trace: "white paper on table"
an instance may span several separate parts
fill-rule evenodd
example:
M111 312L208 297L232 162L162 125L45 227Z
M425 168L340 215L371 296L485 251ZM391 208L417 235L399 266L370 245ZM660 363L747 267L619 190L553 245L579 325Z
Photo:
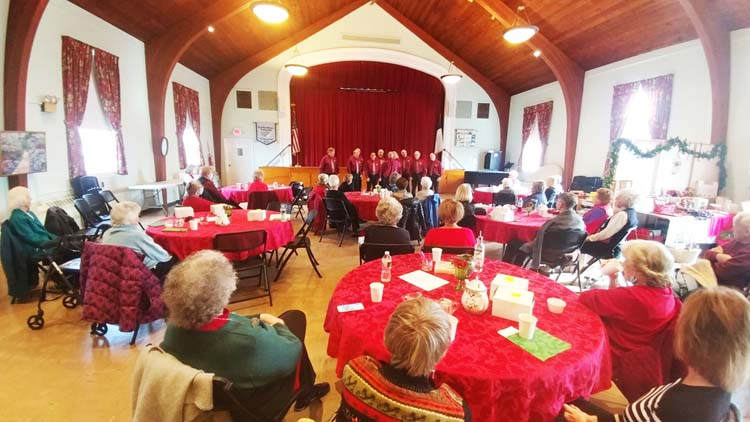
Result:
M448 284L448 281L420 270L415 271L399 276L399 278L409 283L426 291L430 291L445 285Z
M273 214L269 216L269 221L282 221L282 217L281 214Z
M519 330L512 326L510 326L500 330L497 333L504 337L508 337L519 332Z

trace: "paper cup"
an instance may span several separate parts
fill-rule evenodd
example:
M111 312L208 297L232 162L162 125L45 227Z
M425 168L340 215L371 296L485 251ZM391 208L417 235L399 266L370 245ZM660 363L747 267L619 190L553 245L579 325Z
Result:
M370 284L371 298L372 302L374 303L378 303L382 301L383 294L384 288L384 284L379 282L374 282Z
M443 252L442 248L432 248L432 253L433 261L436 263L441 261L442 253Z
M173 228L174 226L175 225L173 220L169 220L165 222L164 227L167 228Z
M449 318L451 329L450 333L451 341L455 340L457 330L458 318L452 315L449 315Z
M618 260L614 259L611 259L602 265L601 270L601 274L608 276L616 273L622 270L622 267Z
M519 334L522 338L529 339L533 339L534 334L537 322L537 318L530 314L526 313L522 313L518 315L519 323Z
M563 300L556 298L548 298L547 300L548 310L553 313L558 314L559 314L563 313L564 309L566 306L566 302Z
M198 230L199 221L195 219L191 220L190 220L189 224L190 230L196 231L197 230Z

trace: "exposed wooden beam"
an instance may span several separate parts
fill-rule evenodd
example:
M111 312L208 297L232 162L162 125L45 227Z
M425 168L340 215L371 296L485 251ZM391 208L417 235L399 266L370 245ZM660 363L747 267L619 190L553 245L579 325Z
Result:
M492 81L454 52L441 43L385 0L381 0L377 4L396 20L403 25L424 42L441 55L451 61L468 76L477 83L486 91L494 105L499 118L500 130L500 148L503 153L503 160L507 159L507 132L509 120L510 97L503 87L499 86Z
M722 20L714 0L679 0L691 21L698 34L702 44L708 65L712 94L712 115L711 136L710 140L712 144L725 143L728 129L731 62L730 31Z
M145 46L148 95L152 140L152 148L154 160L156 180L166 180L166 160L161 154L161 138L168 135L164 134L165 124L165 107L166 95L169 79L175 66L184 53L197 38L206 31L209 25L214 25L240 12L249 5L249 0L216 0L212 5L204 9L187 19L169 28L166 32L146 41Z
M222 161L222 135L221 126L224 107L227 98L235 84L244 76L257 67L292 47L365 4L369 0L357 0L343 7L329 15L311 24L299 31L295 32L287 38L237 63L210 79L211 104L213 135L213 142L215 154L215 164L217 171L221 171Z
M538 50L542 53L541 58L549 67L560 83L564 97L567 116L565 156L563 170L563 179L565 184L569 185L572 179L575 160L583 90L584 70L567 55L541 33L537 34L525 43L531 50ZM509 27L522 18L501 0L474 0L504 26Z
M5 49L4 74L4 130L25 131L26 115L26 89L31 49L40 20L49 0L10 0L8 14ZM21 186L28 186L27 175L22 175L8 177L9 187Z

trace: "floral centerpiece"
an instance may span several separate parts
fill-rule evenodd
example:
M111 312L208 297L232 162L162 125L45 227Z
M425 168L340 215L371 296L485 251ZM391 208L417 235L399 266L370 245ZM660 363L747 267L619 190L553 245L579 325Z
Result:
M456 290L463 290L464 286L464 282L468 276L473 270L473 256L469 254L462 254L456 256L452 259L452 263L454 267L454 275L458 281L456 286Z
M526 213L527 217L530 216L531 213L534 209L533 202L529 202L524 209Z

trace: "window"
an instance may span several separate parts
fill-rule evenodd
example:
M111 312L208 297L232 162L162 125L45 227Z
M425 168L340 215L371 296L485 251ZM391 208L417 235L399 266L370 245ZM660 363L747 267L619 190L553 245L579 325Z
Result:
M629 100L626 112L625 124L621 136L623 138L630 139L634 141L639 140L648 140L652 139L649 122L652 115L654 113L653 106L647 94L640 88Z
M529 173L534 172L539 169L542 159L542 145L539 133L537 121L535 120L532 124L532 129L528 139L524 147L522 157L521 167L523 171Z
M86 109L82 123L79 129L79 134L82 146L82 151L86 173L91 175L102 174L116 174L118 169L117 158L117 136L105 116L99 100L93 70L90 78Z
M186 165L201 166L201 158L200 143L197 137L192 124L192 118L187 119L186 127L183 134L183 142L185 150Z

